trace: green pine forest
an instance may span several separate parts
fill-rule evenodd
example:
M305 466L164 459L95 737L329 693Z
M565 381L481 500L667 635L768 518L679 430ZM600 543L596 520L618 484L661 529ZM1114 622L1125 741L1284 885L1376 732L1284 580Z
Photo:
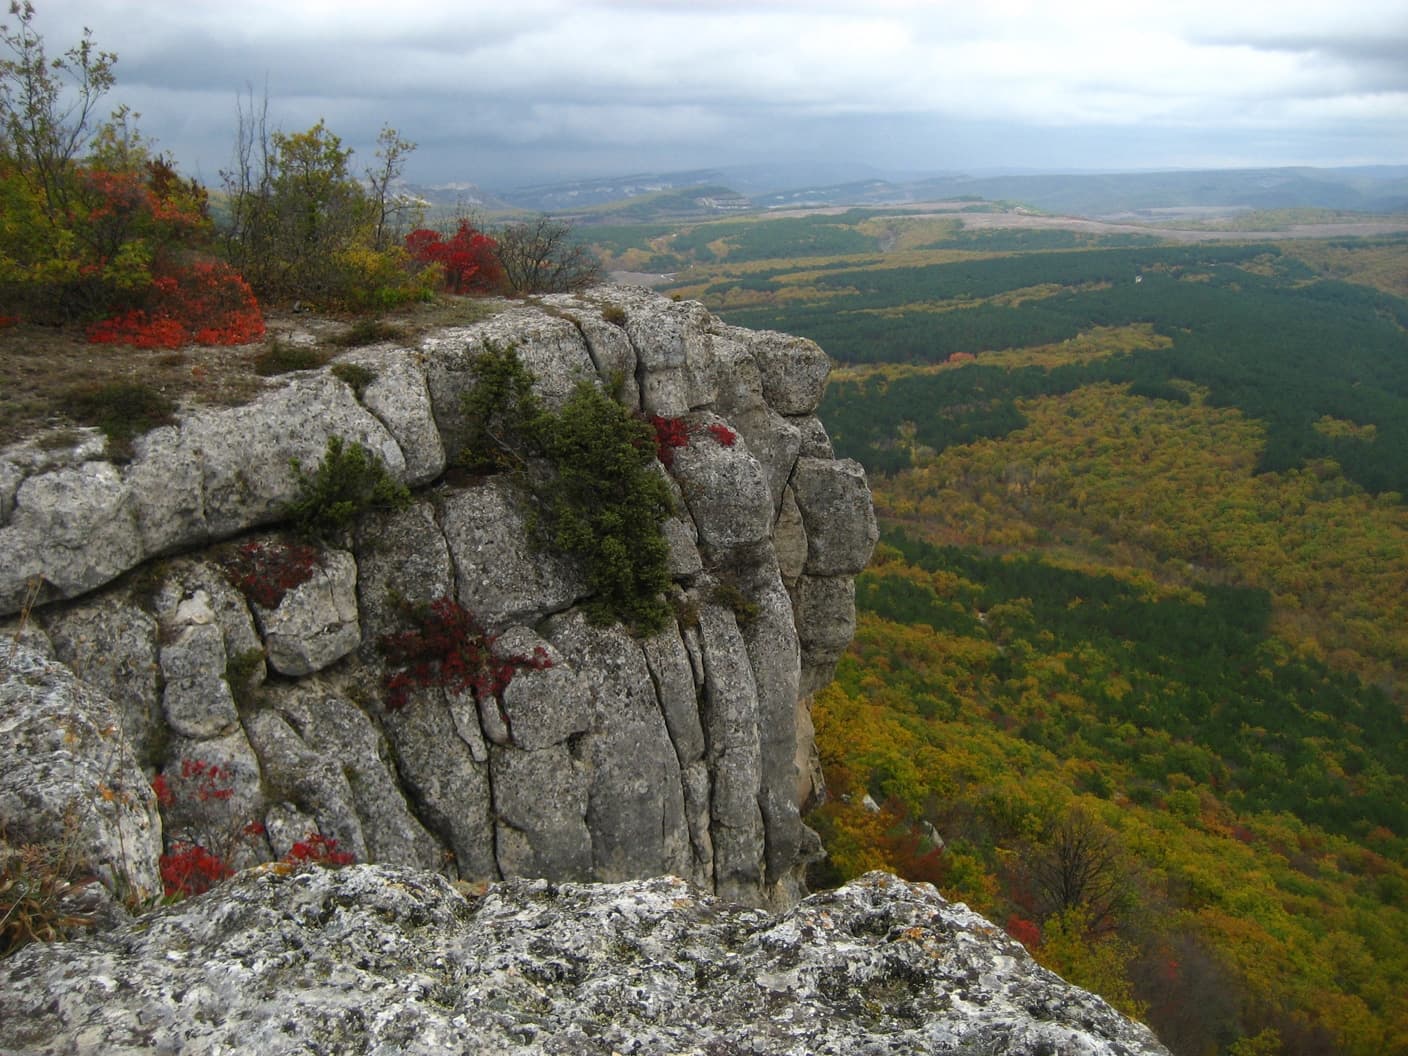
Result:
M856 211L835 216L588 229L610 267L677 272L675 288L736 323L812 336L837 362L821 413L839 453L867 466L883 533L873 562L857 583L857 639L813 709L830 796L808 815L830 852L811 880L821 887L878 867L928 882L990 916L1051 968L1147 1021L1179 1056L1408 1052L1408 334L1408 238L1191 243L1023 227L966 229L959 218Z

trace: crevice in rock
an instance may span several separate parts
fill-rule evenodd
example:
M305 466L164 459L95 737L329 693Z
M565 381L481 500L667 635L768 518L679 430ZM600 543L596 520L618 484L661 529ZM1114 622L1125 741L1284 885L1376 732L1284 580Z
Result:
M637 390L638 406L644 411L647 406L646 402L647 380L650 372L640 348L628 329L622 328L632 351L636 363L633 380Z
M585 762L587 757L587 742L591 734L586 731L571 733L564 742L569 754L575 762Z
M425 493L431 510L432 520L445 548L445 552L449 557L449 569L451 581L451 596L457 598L461 597L461 574L458 564L454 559L454 552L450 545L444 522L444 508L438 488L433 491Z
M366 404L354 391L354 398L359 406L379 424L385 432L387 437L401 455L402 464L406 467L405 471L408 481L411 476L410 466L411 462L407 451L397 438L390 422L374 409Z
M564 313L562 317L572 324L577 330L582 340L585 349L601 384L605 387L609 379L604 375L599 355L594 347L585 327L576 315Z
M682 772L687 763L680 746L671 730L667 715L667 709L664 697L664 690L660 674L657 670L649 652L643 651L648 674L651 682L652 692L657 708L664 722L667 736L675 753L676 761Z

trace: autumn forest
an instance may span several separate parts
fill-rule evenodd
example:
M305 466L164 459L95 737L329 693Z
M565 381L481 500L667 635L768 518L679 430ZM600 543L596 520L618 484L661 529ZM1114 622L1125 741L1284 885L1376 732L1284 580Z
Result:
M811 878L821 886L879 867L931 882L1007 927L1043 963L1147 1021L1179 1055L1408 1052L1408 257L1401 237L1172 243L1159 236L965 226L962 212L998 208L975 202L942 217L873 212L663 228L598 229L609 264L677 271L675 292L700 298L730 322L810 335L838 361L822 412L838 451L866 465L883 529L880 547L857 587L858 637L814 709L829 794L809 815L831 854Z

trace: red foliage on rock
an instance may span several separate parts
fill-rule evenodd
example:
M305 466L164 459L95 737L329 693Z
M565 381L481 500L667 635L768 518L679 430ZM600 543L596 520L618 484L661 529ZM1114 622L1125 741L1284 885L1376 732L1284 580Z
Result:
M227 578L248 598L265 609L277 609L285 594L311 578L319 556L318 550L311 545L274 542L247 541L221 561Z
M497 637L484 631L470 612L448 595L411 611L417 627L380 638L380 647L389 667L385 681L387 709L395 711L406 706L413 688L438 686L458 693L470 691L480 700L497 697L510 683L516 671L523 668L542 670L553 666L545 651L538 646L530 656L512 655L500 658L493 649Z
M683 418L653 415L648 418L656 433L657 457L666 468L672 467L674 450L689 445L689 432L687 424Z

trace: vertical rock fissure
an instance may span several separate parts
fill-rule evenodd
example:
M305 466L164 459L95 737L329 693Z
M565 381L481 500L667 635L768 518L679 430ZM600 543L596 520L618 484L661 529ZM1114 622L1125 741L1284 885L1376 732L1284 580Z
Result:
M565 317L577 330L587 354L598 377L604 386L609 380L603 369L601 359L584 325L577 316L569 314Z

